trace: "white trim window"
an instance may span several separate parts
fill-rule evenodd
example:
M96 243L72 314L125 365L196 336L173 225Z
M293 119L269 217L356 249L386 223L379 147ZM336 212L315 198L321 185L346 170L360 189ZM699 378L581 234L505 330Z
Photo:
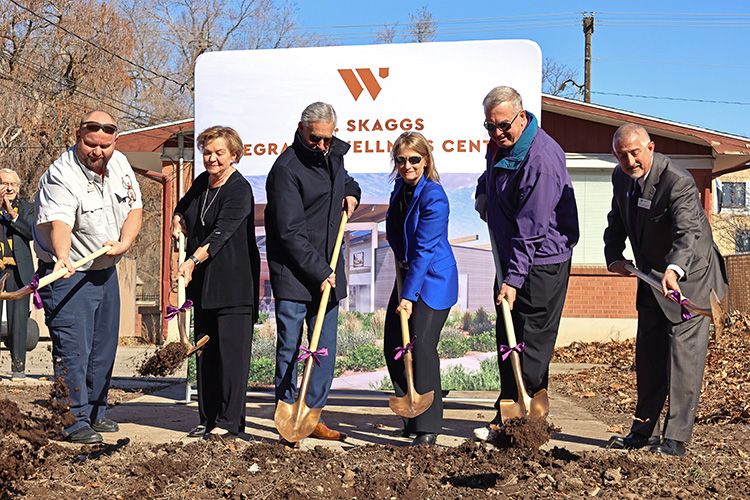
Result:
M718 179L716 183L717 191L716 201L718 206L716 208L717 213L750 213L750 186L748 181L720 181Z

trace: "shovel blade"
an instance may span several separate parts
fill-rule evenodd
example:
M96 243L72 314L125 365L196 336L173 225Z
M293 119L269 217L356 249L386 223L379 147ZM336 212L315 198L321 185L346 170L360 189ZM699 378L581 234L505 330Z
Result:
M187 356L190 356L201 349L207 342L211 338L207 335L198 340L198 341L195 346L191 348L188 352Z
M536 393L530 401L529 410L529 418L540 420L545 420L549 414L549 398L546 389L542 389Z
M275 414L274 421L279 434L286 440L290 442L296 442L307 437L313 432L319 421L322 412L322 408L311 408L307 407L302 396L297 402L291 404L281 401L278 402Z
M710 303L712 316L712 320L714 325L714 340L723 335L724 324L726 317L726 315L722 307L718 296L712 288L710 291Z
M413 418L418 416L425 412L432 404L434 400L434 391L431 391L422 395L418 394L412 397L408 394L402 397L391 396L389 399L389 405L393 412L400 416L407 418Z
M523 409L520 403L512 400L500 400L500 412L503 423L515 418L519 418L525 416Z

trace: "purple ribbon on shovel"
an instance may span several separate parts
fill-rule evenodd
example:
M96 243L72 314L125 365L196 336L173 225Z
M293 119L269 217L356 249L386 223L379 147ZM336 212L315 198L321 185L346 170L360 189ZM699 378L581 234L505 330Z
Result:
M193 300L187 299L180 308L175 308L171 306L167 306L167 313L165 319L168 321L174 318L177 314L181 312L185 312L193 306Z
M303 352L297 360L298 362L303 361L312 355L314 361L316 365L320 366L320 362L319 357L328 356L328 348L322 348L315 351L311 351L311 350L301 345L300 350Z
M416 334L409 343L404 347L399 346L394 349L395 355L393 360L398 360L405 355L406 352L412 352L416 339Z
M681 294L675 290L671 290L670 297L672 300L680 305L681 311L682 320L685 321L691 318L694 315L686 308L685 304L690 302L687 298L681 296Z
M510 346L505 345L501 345L499 351L500 355L502 356L502 360L505 361L510 354L514 351L521 353L525 350L525 342L522 342L511 348Z
M33 290L33 305L35 309L39 309L43 308L42 300L38 291L39 285L39 278L38 274L35 274L32 279L30 285Z

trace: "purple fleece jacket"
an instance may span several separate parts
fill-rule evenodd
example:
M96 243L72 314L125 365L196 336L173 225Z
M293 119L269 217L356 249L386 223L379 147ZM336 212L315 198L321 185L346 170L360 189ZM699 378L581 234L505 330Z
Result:
M516 144L508 150L498 148L493 142L489 143L486 156L488 169L479 177L476 194L487 194L487 216L491 235L495 238L504 273L503 282L517 289L521 288L532 265L563 263L571 258L573 248L580 238L576 203L562 148L539 126L536 117L527 111L529 123Z

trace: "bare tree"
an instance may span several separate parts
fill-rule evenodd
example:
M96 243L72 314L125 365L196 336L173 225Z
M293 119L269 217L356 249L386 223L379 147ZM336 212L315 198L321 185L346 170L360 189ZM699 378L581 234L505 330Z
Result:
M382 30L376 32L372 43L379 44L391 44L395 43L395 39L397 34L398 23L393 24L384 24Z
M562 63L554 61L548 57L543 59L542 72L542 89L545 93L558 96L571 98L582 99L582 85L578 85L575 80L578 76L578 72Z
M436 35L436 22L434 21L433 16L425 5L417 10L414 14L408 14L411 20L410 33L406 40L421 43L433 41Z

